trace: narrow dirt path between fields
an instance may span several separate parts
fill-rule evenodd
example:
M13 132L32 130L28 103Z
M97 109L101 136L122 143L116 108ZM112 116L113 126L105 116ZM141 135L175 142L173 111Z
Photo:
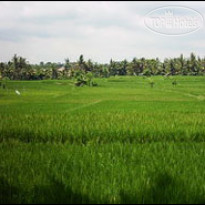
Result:
M192 95L194 94L184 92L172 90L163 90L166 92L172 92L180 94L185 96L194 98L200 101L201 101L205 100L205 96L201 95Z
M93 102L85 104L86 105L82 105L72 109L71 109L66 112L74 111L87 107L92 106L101 102L102 102L102 100L98 100L98 101Z

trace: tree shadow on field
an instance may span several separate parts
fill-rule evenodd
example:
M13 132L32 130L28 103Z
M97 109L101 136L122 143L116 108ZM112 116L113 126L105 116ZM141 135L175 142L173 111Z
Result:
M150 186L148 189L144 189L139 193L135 195L130 195L130 193L125 193L122 189L121 193L120 191L121 203L126 204L173 204L171 203L188 204L193 203L200 204L204 204L205 202L205 197L203 196L197 196L189 197L193 195L191 191L188 191L186 187L184 186L183 181L181 181L172 177L172 176L167 173L159 173L155 178L153 174L153 181L152 181ZM187 200L187 196L189 196L188 198ZM192 201L189 200L191 199Z
M16 203L15 204L19 203L18 199L16 198L18 198L18 194L19 190L15 187L10 185L7 180L5 180L2 176L0 179L0 204L12 204Z
M71 187L67 186L60 180L57 180L54 176L49 176L48 185L41 186L37 186L37 185L27 192L23 191L21 187L16 186L11 186L6 179L0 177L0 204L18 204L22 203L37 204L95 204L101 202L97 199L92 199L85 195L79 192L77 193L72 190ZM157 175L153 173L153 178L150 183L149 188L143 188L139 193L127 192L127 190L122 190L120 193L120 199L119 203L124 204L170 204L174 203L181 204L205 204L205 196L194 195L190 190L188 191L183 182L173 177L167 173L160 173ZM106 199L102 199L103 204L109 204Z
M80 193L76 193L72 191L71 187L67 186L66 186L60 181L52 177L52 178L49 179L50 181L48 186L45 186L35 187L34 192L34 197L33 202L36 204L95 204L95 202L88 197Z
M15 187L10 185L6 179L2 178L0 178L0 204L54 204L96 204L95 202L88 197L80 193L77 193L73 192L71 188L66 186L61 182L50 176L49 180L49 184L46 186L36 186L31 190L27 192L23 191L20 187Z

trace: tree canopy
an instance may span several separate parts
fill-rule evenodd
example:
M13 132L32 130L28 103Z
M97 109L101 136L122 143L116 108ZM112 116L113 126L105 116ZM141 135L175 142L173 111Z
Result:
M38 64L30 64L25 58L15 55L13 57L9 62L0 62L0 75L2 79L5 78L12 80L32 80L55 79L71 79L82 74L82 73L86 74L91 72L93 77L106 77L120 75L143 75L147 76L156 75L205 75L205 57L203 58L197 57L194 53L190 53L190 57L186 58L181 54L178 58L167 58L161 61L157 58L156 59L136 58L136 57L130 62L125 59L121 61L114 61L112 58L108 64L105 64L93 62L90 58L87 62L82 54L76 62L70 62L69 58L66 58L64 63L42 62Z

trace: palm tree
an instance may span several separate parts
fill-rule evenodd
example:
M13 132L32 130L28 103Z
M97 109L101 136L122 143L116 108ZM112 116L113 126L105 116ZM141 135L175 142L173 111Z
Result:
M135 75L137 75L141 72L140 71L141 62L138 62L136 58L133 58L132 63L132 68L134 76Z
M81 54L78 61L79 68L82 70L85 70L85 63L83 55Z
M11 62L9 62L9 67L13 67L14 71L14 75L13 78L17 80L22 80L23 78L22 74L23 70L23 69L27 69L29 64L27 63L25 58L19 57L15 54L14 57L13 57Z
M93 69L93 63L91 59L90 58L87 62L85 68L86 66L86 72L90 72L91 71L92 73Z
M71 67L69 58L65 59L65 68L68 69Z
M194 53L191 53L190 60L190 62L189 66L191 70L192 74L196 75L199 71L199 68L198 63L196 57Z
M158 70L158 61L154 59L152 59L148 61L149 67L150 70L152 75L156 74Z
M0 63L0 74L2 79L3 74L5 70L5 66L6 67L4 63Z
M7 66L6 67L5 72L4 70L5 75L4 73L5 77L7 77L12 80L16 79L15 78L15 73L14 64L10 61L9 61Z
M204 73L205 71L205 58L201 59L201 72Z
M165 75L166 73L166 66L164 62L162 65L162 75Z
M118 74L118 70L117 69L116 64L111 58L110 62L109 69L110 74L115 76L116 75Z
M179 67L181 68L179 68L181 72L183 75L187 75L187 71L185 63L187 62L185 60L183 54L181 54L178 60L179 64Z
M174 61L172 58L169 62L170 71L171 75L175 75L176 71L176 67L175 66Z
M43 71L43 72L45 76L46 79L51 79L52 77L52 69L48 69L50 68L46 69Z
M58 72L56 66L54 64L50 67L52 67L52 79L57 79L58 77Z
M125 58L122 62L120 73L120 75L126 75L127 73L127 67L128 63L126 59Z
M109 71L109 69L105 66L104 65L102 69L103 75L103 77L108 78L110 74Z
M143 58L141 58L141 63L139 64L138 71L137 70L138 74L140 73L144 73L143 72L146 67L146 63L147 65L146 60L143 56Z
M14 79L18 80L19 78L19 71L18 67L19 69L18 64L18 58L16 54L15 54L13 58L12 57L12 62L11 63L13 64L14 70Z

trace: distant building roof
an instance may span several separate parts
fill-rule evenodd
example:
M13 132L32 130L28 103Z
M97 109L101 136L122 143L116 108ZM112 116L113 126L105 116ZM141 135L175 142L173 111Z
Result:
M58 67L58 71L63 71L67 69L63 66L59 68Z

